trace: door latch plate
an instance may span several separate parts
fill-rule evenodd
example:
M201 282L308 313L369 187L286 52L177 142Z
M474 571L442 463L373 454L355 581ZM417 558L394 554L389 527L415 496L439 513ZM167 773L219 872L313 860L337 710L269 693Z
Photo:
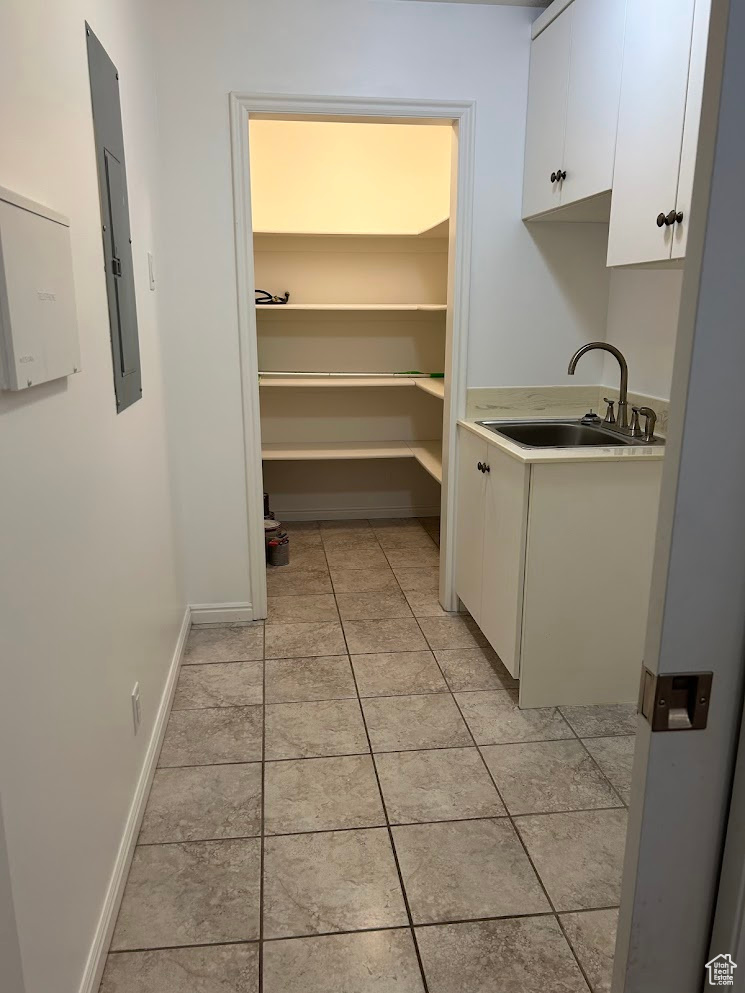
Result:
M649 722L653 731L675 731L704 729L707 725L713 672L679 673L656 675L643 667L641 681L638 710Z

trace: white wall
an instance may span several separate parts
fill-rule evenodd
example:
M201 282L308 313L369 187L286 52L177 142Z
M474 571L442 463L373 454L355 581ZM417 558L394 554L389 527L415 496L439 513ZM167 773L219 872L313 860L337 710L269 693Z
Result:
M669 400L683 274L682 270L646 270L617 270L612 273L608 311L607 340L619 347L626 357L629 368L629 389L634 392ZM604 385L618 387L619 373L617 361L608 355L604 363L602 381Z
M439 125L399 125L391 124L252 120L249 132L253 232L344 234L392 234L417 235L445 221L450 211L451 127Z
M57 4L39 0L4 0L0 14L0 183L70 216L83 371L78 376L19 394L0 393L0 784L16 919L27 993L76 993L83 971L182 618L183 600L175 557L155 295L148 291L146 252L153 244L154 115L147 4L134 0L70 0ZM84 27L86 17L120 69L143 373L144 398L118 417L115 410ZM142 686L143 724L137 738L132 733L130 692L136 680Z
M563 382L569 355L584 341L605 335L607 278L598 233L589 226L554 225L555 231L528 229L520 219L530 26L538 10L509 6L401 3L390 0L274 0L270 5L253 0L163 0L155 9L160 46L158 85L166 241L159 267L165 302L165 341L169 363L170 406L175 425L188 596L192 602L250 601L246 561L246 516L235 285L228 105L228 92L240 91L477 100L475 202L469 379L470 386L521 385ZM589 356L577 377L597 383L602 359Z

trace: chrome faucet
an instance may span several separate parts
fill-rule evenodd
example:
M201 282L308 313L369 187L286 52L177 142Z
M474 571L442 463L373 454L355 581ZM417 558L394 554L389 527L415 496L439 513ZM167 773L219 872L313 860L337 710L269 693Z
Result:
M572 357L569 363L568 370L568 375L574 375L578 359L587 352L596 349L607 351L617 359L620 367L620 382L617 417L615 426L615 430L625 434L629 434L628 417L628 403L627 399L628 387L628 367L625 358L619 349L607 342L591 342L579 348Z

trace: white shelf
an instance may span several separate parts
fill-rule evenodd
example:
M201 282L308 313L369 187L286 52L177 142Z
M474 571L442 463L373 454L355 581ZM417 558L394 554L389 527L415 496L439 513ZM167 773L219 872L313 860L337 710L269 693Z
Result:
M427 378L425 379L414 379L413 382L416 387L433 396L444 399L444 379L434 378L436 379Z
M354 312L358 311L379 312L445 312L447 308L446 304L356 304L352 303L346 304L331 303L325 304L288 304L275 305L269 304L256 304L256 310L263 312L279 312L296 311L319 312L342 311Z
M339 230L309 231L280 230L276 229L254 229L254 235L265 237L294 238L318 238L339 239L343 238L376 239L386 238L397 239L411 239L440 237L445 238L449 235L449 217L446 217L427 228L419 230L375 231L343 231Z
M442 444L440 440L434 440L412 443L410 447L413 455L417 460L430 475L439 482L442 483Z
M263 444L262 449L262 459L268 461L350 460L366 459L415 458L432 477L441 483L442 477L441 440L413 442L344 442Z
M297 443L263 444L262 449L262 459L270 461L322 460L339 459L370 459L403 458L411 457L413 453L407 442L351 442Z
M270 376L260 375L259 387L304 388L325 388L332 387L355 388L410 387L419 381L402 375L398 377L388 376L351 376L347 377L327 374L319 374L315 376Z

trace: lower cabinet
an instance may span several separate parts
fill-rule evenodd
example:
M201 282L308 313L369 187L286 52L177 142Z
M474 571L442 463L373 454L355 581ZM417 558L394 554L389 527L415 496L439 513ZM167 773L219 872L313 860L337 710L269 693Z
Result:
M517 676L519 671L524 558L527 521L529 466L518 461L468 431L460 429L460 450L458 471L456 581L456 592L512 675Z
M507 669L520 680L520 706L528 707L636 702L642 663L662 466L662 460L524 463L461 427L459 433L456 557L456 591Z
M480 469L487 460L487 443L469 431L459 429L459 447L457 476L456 563L456 591L459 597L477 623L481 623L482 574L486 476Z

